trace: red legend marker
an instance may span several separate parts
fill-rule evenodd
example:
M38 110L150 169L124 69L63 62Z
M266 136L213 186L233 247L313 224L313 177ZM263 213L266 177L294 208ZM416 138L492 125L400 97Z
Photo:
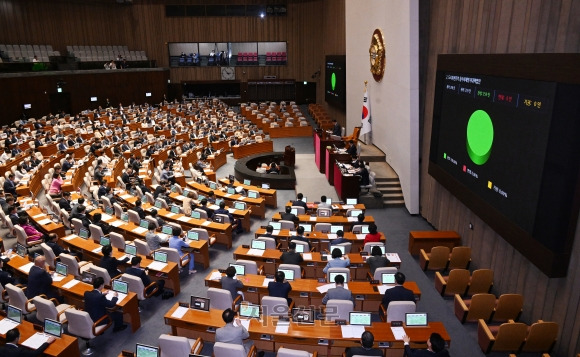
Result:
M463 165L463 172L466 172L466 165Z

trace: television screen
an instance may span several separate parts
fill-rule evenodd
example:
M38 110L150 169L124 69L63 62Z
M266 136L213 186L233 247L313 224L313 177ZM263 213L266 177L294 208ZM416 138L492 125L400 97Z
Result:
M24 104L24 109L31 109L31 104Z
M429 163L429 173L505 239L547 274L552 277L563 276L567 269L578 211L573 202L580 160L580 151L574 143L580 134L580 126L577 121L580 108L570 100L580 94L580 83L570 85L566 76L558 73L557 57L546 60L550 56L524 55L448 55L439 57L435 94Z
M97 100L97 97L90 97L90 101L93 102L97 102L98 98Z
M147 97L151 97L152 96L151 92L146 92L145 95Z
M328 104L342 108L346 108L346 58L345 54L340 56L326 56L325 67L325 99Z

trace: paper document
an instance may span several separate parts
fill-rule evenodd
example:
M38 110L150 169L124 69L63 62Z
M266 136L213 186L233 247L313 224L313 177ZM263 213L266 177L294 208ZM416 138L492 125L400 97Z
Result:
M101 246L99 247L98 247L92 250L93 253L99 253L101 252L103 247Z
M125 225L125 222L121 220L118 220L114 221L109 223L109 224L115 227L119 227L123 225L124 223Z
M29 274L31 267L35 265L34 264L33 262L30 262L18 268L21 271L27 273L25 274Z
M183 201L186 197L182 195L177 195L176 198L178 200Z
M68 236L67 236L63 238L62 239L66 241L69 241L78 237L79 236L74 235L70 235Z
M52 223L52 220L48 218L45 218L47 219L43 219L36 222L41 225L46 225Z
M148 266L149 269L158 271L162 271L167 265L167 264L162 262L156 261L152 261Z
M317 219L317 217L312 217L312 215L309 219L309 221L316 221Z
M226 209L228 210L228 212L233 214L236 210L237 209L231 208Z
M65 289L69 289L73 287L79 283L80 283L80 281L75 279L72 280L62 286Z
M209 280L220 280L222 276L222 275L219 271L216 271L212 272L209 278Z
M210 205L207 207L211 209L211 210L215 210L219 209L219 206L218 206L214 204Z
M43 333L38 332L31 336L23 342L20 344L22 345L30 348L34 350L38 349L43 343L47 342L49 336Z
M43 213L35 215L32 217L35 219L39 219L45 216L45 214Z
M327 236L327 237L329 240L333 240L337 238L337 234L332 233L328 233Z
M113 218L111 215L105 213L101 213L102 217L101 215L101 220L106 221L107 221Z
M252 320L248 319L241 319L240 321L243 327L247 330L249 329L250 321Z
M121 195L120 198L122 198L124 200L130 199L134 196L132 196L129 194L123 194L125 195Z
M396 340L403 340L403 337L406 333L403 327L391 327L392 332Z
M280 321L280 319L277 323L275 331L275 333L282 334L287 334L289 329L289 321Z
M4 319L0 321L0 334L5 335L9 330L18 326L19 324L7 318L4 318Z
M341 325L341 330L343 339L344 338L355 338L360 339L365 330L365 326L355 325Z
M280 230L273 230L272 235L276 235L276 236L280 234Z
M304 260L312 260L312 254L310 253L302 253L302 256Z
M356 234L357 241L358 240L364 240L366 235L367 234Z
M223 196L228 197L229 197L233 194L227 193Z
M179 221L188 222L190 218L191 217L188 217L184 215L184 216L178 218Z
M53 282L58 282L64 279L65 277L65 276L58 274L55 273L51 275Z
M356 222L358 219L358 217L347 217L347 221L350 222Z
M399 253L386 253L386 257L388 258L390 262L395 263L401 263L401 260L398 254Z
M182 318L188 310L188 308L179 306L172 314L171 316L175 318Z
M202 226L209 226L211 223L211 221L204 221L202 224Z
M274 281L274 279L266 278L265 277L262 285L262 286L267 287L269 283Z
M377 285L377 288L380 294L383 295L385 294L385 291L394 287L396 286L394 285Z
M265 250L257 249L249 249L247 252L248 255L259 256L263 256Z
M146 228L141 227L137 227L132 230L133 233L142 234L148 231L148 229Z
M342 205L342 208L345 209L354 209L354 205L350 205L346 204L348 205Z
M127 296L127 294L119 293L117 293L117 299L118 297L117 304L118 304L122 302ZM107 300L111 301L112 300L114 296L114 291L110 289L106 296Z
M165 216L170 218L176 215L176 213L168 212L170 213L166 213Z

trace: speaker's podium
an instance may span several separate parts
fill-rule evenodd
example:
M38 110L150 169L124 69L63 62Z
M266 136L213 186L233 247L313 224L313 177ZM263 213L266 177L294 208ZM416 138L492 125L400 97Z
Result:
M295 148L289 145L288 144L285 148L284 157L284 162L285 166L294 167L295 165Z

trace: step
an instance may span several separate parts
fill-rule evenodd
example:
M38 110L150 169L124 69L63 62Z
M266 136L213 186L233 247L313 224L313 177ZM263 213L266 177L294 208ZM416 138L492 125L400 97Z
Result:
M401 201L383 201L383 207L404 207L405 205L404 200L399 200Z

